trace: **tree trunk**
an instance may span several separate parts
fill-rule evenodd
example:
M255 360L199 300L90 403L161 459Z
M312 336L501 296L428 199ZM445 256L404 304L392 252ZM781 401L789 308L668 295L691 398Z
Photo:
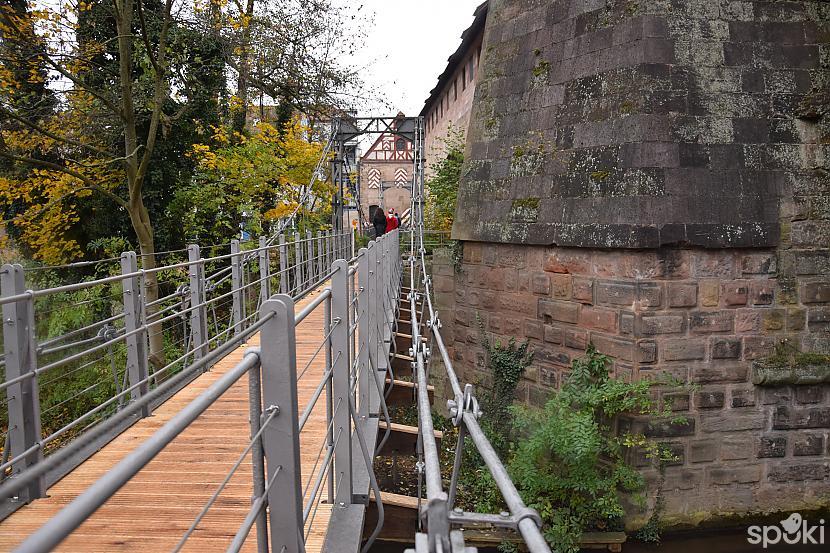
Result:
M146 211L143 204L129 210L130 218L138 239L141 259L141 269L147 270L156 268L153 230L148 218L142 217L141 212ZM162 368L165 364L166 358L164 347L163 324L150 324L148 329L149 347L149 360L155 370ZM159 311L159 305L149 305L159 298L158 276L156 272L145 273L144 282L146 295L144 299L146 321L151 320ZM166 376L162 376L159 380L164 380Z
M245 13L248 22L242 32L242 39L237 87L237 97L242 101L242 107L233 116L232 126L234 131L241 133L244 131L247 120L248 104L248 92L250 69L250 22L253 16L254 6L254 0L248 0Z

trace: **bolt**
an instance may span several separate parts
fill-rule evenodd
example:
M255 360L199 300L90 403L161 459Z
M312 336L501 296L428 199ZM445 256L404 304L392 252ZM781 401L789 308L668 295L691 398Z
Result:
M500 514L500 516L504 518L508 518L510 515L510 513L506 511L501 511Z

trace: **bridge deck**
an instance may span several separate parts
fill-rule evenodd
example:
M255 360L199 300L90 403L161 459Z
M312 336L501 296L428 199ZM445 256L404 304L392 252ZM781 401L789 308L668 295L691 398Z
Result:
M151 552L172 550L224 478L249 441L248 392L247 377L243 377L100 509L60 545L59 551L85 551L90 552L133 551ZM48 496L20 509L0 524L0 550L11 550L149 436L241 359L247 345L259 345L259 336L255 335L248 344L237 349L158 408L151 417L139 421L52 487ZM252 492L250 454L186 544L184 551L225 551L250 508ZM307 482L326 434L324 399L323 394L301 434L303 485ZM323 308L317 308L296 328L298 371L305 367L323 338ZM322 350L298 384L299 407L303 410L323 375L325 358ZM330 514L329 506L321 503L308 533L307 552L313 553L321 550ZM247 539L244 551L256 551L255 528ZM298 309L313 298L313 294L298 305Z

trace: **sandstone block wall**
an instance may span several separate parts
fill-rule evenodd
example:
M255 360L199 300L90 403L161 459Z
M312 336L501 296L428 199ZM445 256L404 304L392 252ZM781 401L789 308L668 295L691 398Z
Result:
M688 423L676 425L636 420L637 429L670 445L680 460L667 468L664 486L668 519L689 522L725 514L811 508L825 502L830 492L830 385L761 387L752 384L751 362L769 355L782 340L812 346L818 340L826 344L830 306L830 277L815 265L818 258L830 262L828 254L806 253L797 257L794 291L782 291L779 256L775 250L724 250L678 249L647 251L621 251L531 247L467 242L460 271L454 274L448 258L437 258L433 273L440 311L453 314L448 329L454 363L465 379L488 387L491 377L485 365L480 324L491 337L529 339L535 360L517 389L517 400L540 407L566 374L573 358L583 355L589 342L611 357L615 373L625 378L652 378L665 372L693 388L692 392L669 390L660 393ZM645 458L634 461L648 470Z

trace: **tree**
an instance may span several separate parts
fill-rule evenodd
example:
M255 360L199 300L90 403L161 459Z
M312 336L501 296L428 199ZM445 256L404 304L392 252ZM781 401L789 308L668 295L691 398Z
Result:
M190 154L197 162L197 171L192 185L179 190L171 208L189 240L212 243L245 225L251 234L269 233L273 223L293 213L299 206L302 190L308 185L323 151L322 144L311 139L310 130L299 118L293 118L281 132L270 124L260 123L249 138L217 127L211 140L218 146L212 147L207 144L195 144ZM325 209L330 205L332 187L329 183L317 181L311 191ZM325 221L329 213L301 213L318 221Z
M81 0L75 3L15 0L2 0L0 15L0 160L0 198L8 227L33 256L48 263L76 260L89 243L111 236L136 240L143 269L155 269L160 228L163 244L180 247L181 236L169 221L182 198L206 174L195 158L185 156L194 143L221 150L231 145L217 143L215 129L228 125L238 130L225 135L246 148L266 148L258 139L245 145L245 123L251 90L257 90L263 102L277 103L278 120L288 122L300 110L319 115L343 108L347 88L356 81L354 72L341 68L336 60L347 40L342 35L338 18L345 12L319 0L233 0L198 0L193 4L175 0ZM279 202L242 183L235 189L240 201L274 208ZM151 332L150 358L157 367L164 362L160 332ZM147 301L153 302L159 294L155 273L146 274ZM236 228L212 229L220 242L232 238ZM237 96L232 96L227 84L236 73ZM290 161L280 166L286 176L295 170ZM284 148L281 155L293 155L294 149ZM257 178L276 178L259 171ZM109 217L94 216L103 209ZM278 130L294 128L278 124Z
M452 227L457 203L457 196L462 167L464 160L464 133L459 129L450 126L446 136L438 140L442 143L443 155L430 167L432 176L427 179L425 185L428 191L426 203L425 215L426 223L430 229L449 231Z
M45 239L53 232L60 237L76 219L74 209L63 209L68 201L76 201L94 192L101 194L128 214L140 249L142 268L155 269L155 252L153 228L144 200L143 188L155 147L171 82L167 53L170 30L173 25L172 12L173 0L165 0L160 9L146 10L145 0L114 0L112 4L79 2L74 10L46 4L31 12L0 10L3 39L32 46L31 55L59 77L60 108L48 117L14 101L13 95L4 92L0 98L0 112L4 117L0 131L0 157L37 168L18 190L11 190L8 178L3 181L5 197L13 195L28 201L29 207L24 217L15 220L19 223L41 217L40 233ZM13 70L14 60L3 59L3 91L15 90L41 81L40 75L21 75ZM100 38L84 33L78 23L93 9L101 10L103 22L113 24L114 32ZM163 364L163 345L160 334L151 332L150 357L156 366ZM147 302L157 299L158 285L155 273L146 273ZM102 65L101 60L103 54L114 54L115 64ZM90 128L118 129L101 135L89 132ZM45 150L57 153L55 159L46 159L38 153ZM37 28L43 29L40 40L30 41ZM65 253L76 253L71 243L64 243ZM106 139L120 135L121 145ZM143 133L140 128L145 117L148 123ZM49 258L59 253L47 249Z

